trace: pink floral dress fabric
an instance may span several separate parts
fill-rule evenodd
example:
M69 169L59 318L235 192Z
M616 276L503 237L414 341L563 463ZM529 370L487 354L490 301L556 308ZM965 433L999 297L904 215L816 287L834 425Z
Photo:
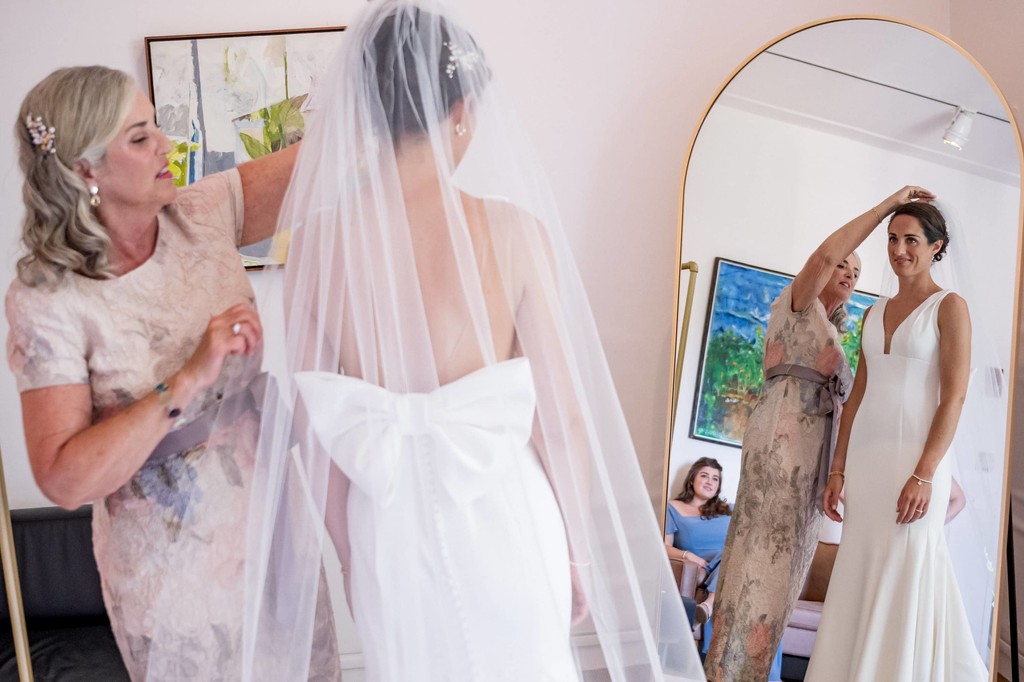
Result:
M93 505L94 551L101 575L104 598L118 645L133 680L239 680L247 508L258 424L257 413L247 410L231 423L217 428L208 440L171 455L153 457L121 488ZM11 328L7 355L21 391L68 384L88 384L92 391L94 422L101 422L147 394L184 364L196 347L211 316L239 303L254 303L254 295L236 249L242 226L242 189L237 171L216 174L179 192L176 201L160 213L158 239L152 258L136 269L116 279L100 280L69 274L56 289L30 288L16 280L8 290L6 306ZM185 426L208 406L243 389L259 373L261 356L229 356L217 381L189 405L174 427ZM339 678L333 622L319 623L324 633L322 680Z
M820 453L831 416L819 414L819 384L784 375L767 381L744 434L741 475L735 507L725 545L714 611L712 642L704 666L710 680L734 682L762 682L767 679L771 662L809 569L817 543L823 515L816 492ZM806 311L792 312L791 291L788 286L772 304L765 341L764 370L783 363L809 367L827 377L837 377L844 396L852 385L852 375L834 325L829 322L824 307L816 298Z

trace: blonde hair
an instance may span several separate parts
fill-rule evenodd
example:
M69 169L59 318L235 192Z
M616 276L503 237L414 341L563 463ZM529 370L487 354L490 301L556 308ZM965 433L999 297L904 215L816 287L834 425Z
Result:
M85 181L72 167L81 160L95 167L103 160L106 149L126 120L137 89L134 79L124 72L100 66L62 68L52 73L35 86L24 98L15 126L19 147L19 164L24 176L23 197L26 211L22 226L22 241L27 252L17 263L18 279L28 286L55 286L69 270L95 279L112 277L107 258L110 240L104 228L91 209L89 189ZM25 122L27 117L40 117L45 125L55 129L55 153L49 154L35 145Z

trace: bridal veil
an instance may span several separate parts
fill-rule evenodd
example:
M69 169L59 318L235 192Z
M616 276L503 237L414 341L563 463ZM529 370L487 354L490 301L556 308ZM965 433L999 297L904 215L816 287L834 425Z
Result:
M264 400L261 441L258 448L246 571L245 680L300 680L315 677L314 628L328 618L315 607L323 584L322 557L337 551L344 572L352 566L352 532L371 528L384 506L402 505L410 531L376 539L375 551L398 557L381 597L403 612L403 622L422 633L417 646L439 658L457 654L442 634L447 616L419 595L434 587L444 551L410 529L430 523L431 506L396 483L400 467L420 473L425 451L408 447L427 419L464 421L467 429L444 443L465 437L457 461L435 461L419 481L467 511L477 499L502 500L514 494L524 462L505 462L485 444L513 432L522 416L511 371L493 374L503 390L459 416L436 417L434 409L462 409L445 387L522 357L537 411L526 414L530 451L554 494L557 534L564 535L563 582L525 586L540 604L565 600L571 573L574 614L587 613L568 636L576 676L616 680L704 680L698 658L584 289L543 174L480 45L450 11L430 0L374 0L350 28L327 81L312 97L315 109L280 217L274 248L287 258L283 273L268 273L279 290L261 292L262 317L284 326L284 347L266 349L272 387ZM485 518L467 520L479 533L506 538L510 565L522 559L524 540L552 533L528 513L511 515L506 527L488 528ZM297 385L298 381L353 381L343 403ZM490 588L498 593L519 588L515 572L498 572ZM340 576L328 573L326 582L344 609ZM353 505L355 488L374 503ZM512 630L506 646L518 646ZM546 551L526 545L526 554Z

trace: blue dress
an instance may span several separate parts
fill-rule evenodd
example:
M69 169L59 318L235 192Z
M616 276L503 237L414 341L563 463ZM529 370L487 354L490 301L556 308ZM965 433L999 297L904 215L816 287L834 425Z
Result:
M712 593L716 592L722 555L731 517L727 515L721 515L710 519L698 516L683 516L670 503L667 507L666 528L665 535L673 535L673 547L699 556L708 563L708 575L703 585L708 592ZM780 645L773 660L768 680L781 680L782 647ZM711 620L703 625L702 652L706 655L711 637Z

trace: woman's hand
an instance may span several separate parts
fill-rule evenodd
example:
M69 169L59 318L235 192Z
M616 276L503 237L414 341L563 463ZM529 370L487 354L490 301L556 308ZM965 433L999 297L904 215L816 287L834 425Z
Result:
M899 190L885 200L878 206L879 218L883 219L899 207L904 204L914 201L933 201L936 197L933 193L923 187L908 185Z
M212 317L195 351L179 372L179 376L185 376L193 392L212 385L220 374L225 358L229 355L249 354L253 352L262 339L262 327L257 313L253 307L247 304L238 304L218 315Z
M688 562L693 563L702 568L708 568L708 562L699 556L689 551L684 551L682 558Z
M840 501L846 478L838 473L829 476L829 479L823 494L822 504L825 515L830 519L837 522L842 522L843 518L838 512L838 505Z
M585 593L582 588L579 573L579 565L570 561L570 571L572 594L571 625L576 625L583 621L589 614L589 609Z
M914 522L922 518L928 512L932 491L932 486L930 482L923 482L911 475L905 484L898 499L897 506L897 524L906 524Z

